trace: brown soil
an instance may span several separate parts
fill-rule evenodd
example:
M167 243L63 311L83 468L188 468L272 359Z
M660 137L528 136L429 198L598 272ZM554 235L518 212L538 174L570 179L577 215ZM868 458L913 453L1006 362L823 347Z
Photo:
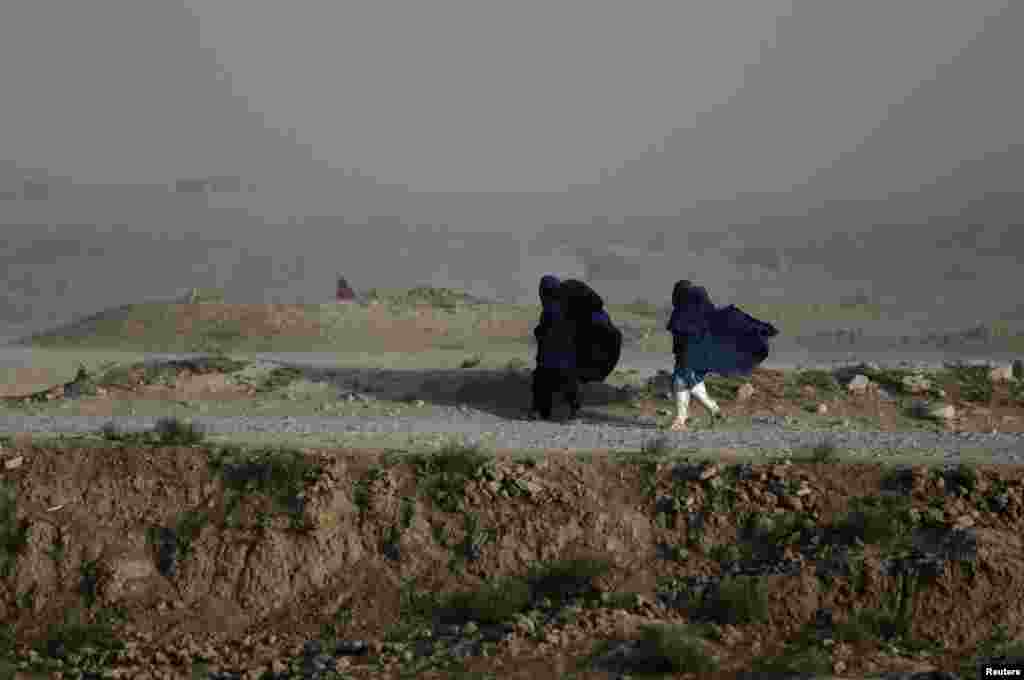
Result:
M233 514L225 475L207 466L207 451L199 447L48 448L21 443L4 449L0 477L16 489L17 519L26 521L28 535L0 589L0 618L13 625L20 645L41 640L74 603L82 604L85 566L97 575L91 612L120 607L128 622L114 624L119 638L132 644L107 664L124 669L125 677L187 677L192 663L205 659L212 669L260 671L289 658L343 605L350 605L353 620L336 635L370 642L370 653L340 662L352 678L395 677L404 662L382 643L399 620L402 580L412 579L423 592L449 592L479 586L482 578L520 574L537 562L589 555L609 560L613 569L592 584L600 591L642 594L634 607L584 609L571 623L548 625L536 639L520 627L489 656L470 658L463 667L504 677L561 678L601 640L635 636L641 623L694 622L695 616L655 604L659 578L723 574L715 547L737 545L741 517L789 513L822 528L840 518L853 498L882 494L886 470L881 465L757 464L744 480L726 475L727 458L683 483L669 463L650 468L657 486L649 487L643 466L598 453L588 462L558 451L543 453L534 467L512 462L508 452L497 452L494 480L467 481L464 507L491 536L476 561L462 561L462 575L450 568L455 543L465 537L465 517L442 510L406 463L387 464L381 451L328 450L308 453L323 470L307 483L298 523L256 488L243 494ZM942 644L927 658L911 658L874 639L825 646L835 673L850 678L877 671L940 668L954 671L1000 623L1019 639L1024 615L1024 469L1005 467L982 467L970 496L916 467L899 490L919 513L933 512L941 537L966 528L978 538L973 568L945 558L934 583L920 588L910 607L913 636ZM767 593L767 615L762 621L716 625L717 635L703 644L722 661L720 671L698 677L733 678L760 657L777 655L819 608L830 608L839 623L859 611L881 607L900 582L882 570L888 550L866 541L862 587L841 574L829 585L815 574L815 556L791 544L782 551L801 566L796 574L758 576ZM156 527L181 528L187 512L207 512L187 551L174 553L174 570L161 569L159 553L146 533ZM684 513L675 528L658 525L656 497L671 494L686 511L704 513L703 539L688 528ZM381 544L399 517L403 498L413 499L415 513L399 541L400 559L387 558ZM689 541L689 557L681 562L659 556L658 544L683 545ZM732 508L715 506L713 489L719 485L735 493ZM509 497L496 492L514 478L525 494ZM361 514L356 483L366 482L368 504ZM985 501L997 490L1005 494L1000 512ZM448 548L436 538L440 526L449 532ZM421 677L453 677L446 671L422 672ZM608 678L608 674L591 671L575 677ZM383 470L373 482L367 475L371 469Z
M405 317L394 316L385 305L370 305L365 329L375 336L380 352L415 352L435 349L451 323L445 316L445 312L424 306L416 308L411 316ZM532 327L529 321L512 319L483 319L478 322L473 330L475 336L492 340L521 340L529 335Z
M283 334L296 337L320 337L322 330L320 324L308 317L301 306L278 304L227 304L205 303L172 305L171 312L176 320L176 332L180 335L189 335L196 324L223 321L230 321L236 324L246 336L271 336ZM138 328L139 334L145 333L146 328Z
M52 370L30 367L12 369L6 382L0 385L0 397L12 397L27 394L43 386L52 384L57 378Z

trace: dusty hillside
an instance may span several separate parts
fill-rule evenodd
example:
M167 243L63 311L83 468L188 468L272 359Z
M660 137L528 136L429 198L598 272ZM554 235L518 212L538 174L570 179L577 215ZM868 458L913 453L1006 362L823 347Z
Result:
M877 671L939 668L961 672L973 654L1021 636L1024 611L1024 477L1020 468L934 469L832 464L826 458L760 465L731 465L726 451L714 462L675 459L655 445L642 452L520 457L452 447L433 454L332 450L251 450L124 442L116 447L6 445L3 452L3 615L8 659L35 668L119 669L120 677L188 677L193 670L250 672L244 677L277 677L315 662L348 678L397 677L400 670L422 677L606 678L609 671L647 668L681 678L731 678L783 669L853 678Z

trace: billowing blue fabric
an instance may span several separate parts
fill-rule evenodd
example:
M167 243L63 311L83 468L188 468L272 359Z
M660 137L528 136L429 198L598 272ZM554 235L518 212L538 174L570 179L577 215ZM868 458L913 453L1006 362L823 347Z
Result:
M691 389L710 373L726 376L750 375L753 370L766 359L770 352L769 338L779 334L773 325L756 319L731 304L723 309L705 308L705 315L702 322L686 310L679 315L683 320L674 326L691 330L703 326L705 331L697 333L687 333L687 343L684 366L676 366L673 376L678 385ZM671 320L669 326L673 327Z

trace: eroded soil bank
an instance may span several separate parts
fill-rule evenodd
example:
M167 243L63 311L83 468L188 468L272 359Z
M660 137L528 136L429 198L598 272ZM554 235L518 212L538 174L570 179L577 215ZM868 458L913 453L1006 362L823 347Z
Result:
M42 671L104 670L108 677L458 677L605 678L646 669L681 678L785 677L783 670L857 679L880 671L941 669L972 678L978 654L996 655L1015 639L1024 655L1024 469L1006 466L951 469L832 463L825 449L814 459L760 465L730 464L727 450L715 462L680 459L656 446L630 453L518 455L451 447L427 455L380 451L215 448L194 446L68 444L52 448L7 441L2 452L0 613L7 631L2 641L9 666Z

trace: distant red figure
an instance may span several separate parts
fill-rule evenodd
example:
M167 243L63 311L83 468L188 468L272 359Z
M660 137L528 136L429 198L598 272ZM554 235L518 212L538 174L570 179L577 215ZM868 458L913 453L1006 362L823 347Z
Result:
M338 277L336 297L338 302L352 302L355 300L355 296L354 292L344 277Z

